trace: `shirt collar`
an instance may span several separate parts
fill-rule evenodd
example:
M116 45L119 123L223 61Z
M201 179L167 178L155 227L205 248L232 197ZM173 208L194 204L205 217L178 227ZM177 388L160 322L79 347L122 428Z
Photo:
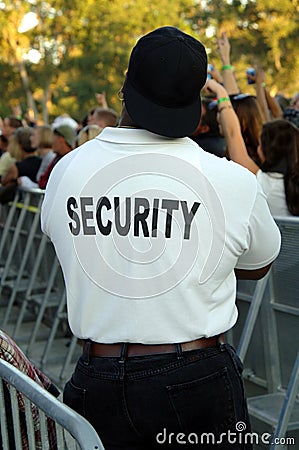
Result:
M143 129L128 128L116 127L105 127L103 131L96 137L97 140L109 142L120 143L145 144L154 144L161 145L161 143L173 143L175 144L185 142L189 139L187 138L170 138L155 134Z

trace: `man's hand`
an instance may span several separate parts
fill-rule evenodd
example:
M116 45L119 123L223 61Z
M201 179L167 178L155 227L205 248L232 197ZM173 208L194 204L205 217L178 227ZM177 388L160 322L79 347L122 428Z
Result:
M230 45L229 41L225 32L223 32L220 38L217 38L217 46L223 65L230 65Z
M95 96L99 105L101 105L104 109L108 108L108 106L106 98L106 93L104 92L100 93L96 93Z

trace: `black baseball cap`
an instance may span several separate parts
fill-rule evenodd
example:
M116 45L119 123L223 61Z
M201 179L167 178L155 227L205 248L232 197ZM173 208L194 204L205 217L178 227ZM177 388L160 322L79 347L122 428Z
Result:
M188 136L195 130L200 120L201 112L201 103L200 92L206 82L207 76L207 55L204 47L198 40L174 27L167 26L156 29L139 39L131 54L123 90L125 105L129 115L138 126L160 135L174 138Z

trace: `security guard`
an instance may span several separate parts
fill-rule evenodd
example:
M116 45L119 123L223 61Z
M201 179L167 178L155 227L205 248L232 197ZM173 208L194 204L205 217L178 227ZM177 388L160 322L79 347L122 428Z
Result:
M42 228L54 244L64 275L66 285L69 323L74 335L83 340L83 352L73 375L64 390L64 401L88 419L98 432L107 450L130 449L182 448L182 443L188 447L238 449L250 449L251 445L245 443L245 433L250 431L241 372L241 364L233 349L225 343L224 334L237 322L236 293L236 275L243 278L258 279L266 274L280 250L280 236L254 175L239 165L205 152L188 138L197 127L201 113L200 93L207 79L207 58L204 46L194 38L173 27L161 27L142 37L132 51L122 92L124 97L121 121L118 127L104 129L97 137L66 155L55 167L49 179L42 210Z

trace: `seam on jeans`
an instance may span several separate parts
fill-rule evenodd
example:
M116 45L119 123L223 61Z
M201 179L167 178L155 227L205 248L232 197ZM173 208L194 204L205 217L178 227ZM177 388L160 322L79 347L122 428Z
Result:
M134 380L151 376L159 375L179 368L188 366L194 363L215 357L217 357L220 353L219 349L215 347L215 353L210 354L203 357L199 354L187 355L183 355L182 359L177 359L174 361L159 368L155 369L148 369L134 373L127 373L127 380Z
M199 384L202 385L211 380L218 378L224 374L227 376L225 378L224 376L225 385L225 389L229 391L231 389L231 385L228 382L228 369L225 365L224 367L207 375L194 380L184 382L175 384L173 384L166 386L167 390L170 391L174 390L178 391L178 390L182 391L185 389L189 390L191 386L195 386Z
M130 426L134 432L138 437L142 437L142 434L138 431L133 422L129 413L126 400L125 381L121 381L122 385L121 387L122 389L122 394L121 392L122 398L122 408L125 416Z
M239 368L237 365L235 360L235 356L238 357L238 356L235 350L232 346L228 346L227 349L227 353L228 353L233 365L235 369L236 374L239 381L242 393L242 404L243 416L249 421L249 417L247 409L246 399L244 381L242 376L242 372L241 374Z
M169 389L167 387L167 394L169 402L176 418L180 428L181 433L182 432L184 432L184 428L181 421L180 417L176 410L171 397L171 393Z
M119 370L114 373L104 372L99 373L97 372L93 372L92 367L93 367L91 363L89 364L91 365L87 366L79 359L77 366L77 370L82 374L87 375L92 378L96 379L109 380L117 380L121 379L120 375Z
M79 413L80 414L84 417L86 417L86 403L87 391L86 389L76 385L73 381L73 378L71 378L67 383L69 388L75 393L76 397L80 396L80 405L81 407Z

